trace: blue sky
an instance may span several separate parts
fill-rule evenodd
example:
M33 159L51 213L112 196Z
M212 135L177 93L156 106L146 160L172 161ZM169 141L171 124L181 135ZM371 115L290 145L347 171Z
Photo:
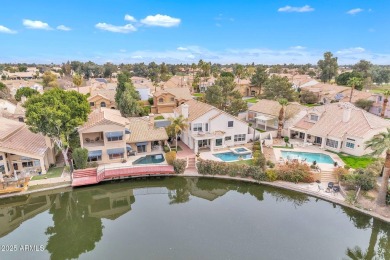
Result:
M0 18L0 62L18 62L57 63L69 60L93 61L99 63L109 62L119 63L148 62L189 63L196 62L200 59L220 63L261 63L265 64L288 63L316 63L325 51L332 51L339 59L339 64L354 64L360 59L366 59L378 64L390 64L390 1L386 0L365 1L349 0L285 1L281 0L257 1L244 0L238 1L205 0L191 1L167 0L103 0L95 1L89 0L45 1L41 0L27 1L2 0L2 14Z

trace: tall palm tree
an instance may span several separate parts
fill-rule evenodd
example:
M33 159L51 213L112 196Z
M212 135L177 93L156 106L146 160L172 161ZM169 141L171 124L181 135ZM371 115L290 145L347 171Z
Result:
M175 135L176 143L176 152L177 150L178 135L184 131L188 128L187 119L181 115L178 117L174 118L170 118L171 123L170 127L172 127L172 130Z
M352 249L347 247L346 254L349 258L349 259L356 260L363 260L368 259L367 257L367 253L362 251L362 249L360 247L356 246Z
M77 74L73 75L73 83L77 86L78 92L80 92L79 89L80 85L81 86L83 82L82 76L80 74Z
M350 95L349 102L352 102L352 98L354 89L358 86L360 86L362 83L362 79L357 77L353 77L349 79L347 83L348 86L351 87L351 91Z
M285 115L285 108L288 104L288 100L283 98L282 98L278 100L278 101L281 106L279 113L278 121L278 127L277 138L281 138L281 135L283 127Z
M385 98L384 98L382 107L381 116L383 118L385 117L385 113L389 99L388 101L388 97L390 96L390 90L385 90L383 93L383 94Z
M376 202L380 206L386 206L386 196L388 189L388 183L390 171L390 128L388 128L387 131L376 135L366 142L366 149L369 148L373 151L371 154L373 156L381 156L386 151L386 156L382 175L383 175L380 188Z

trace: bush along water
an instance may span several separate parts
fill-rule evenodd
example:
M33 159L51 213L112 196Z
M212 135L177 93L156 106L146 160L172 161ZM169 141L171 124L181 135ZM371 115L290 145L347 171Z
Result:
M175 173L176 174L183 174L185 170L187 162L185 161L187 160L181 159L177 159L173 161L173 165Z

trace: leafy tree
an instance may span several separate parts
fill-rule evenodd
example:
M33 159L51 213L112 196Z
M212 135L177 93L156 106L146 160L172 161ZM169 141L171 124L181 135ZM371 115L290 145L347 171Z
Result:
M354 104L355 106L365 110L368 111L369 111L372 106L374 102L374 101L369 100L365 99L361 99L357 100Z
M65 91L57 88L47 91L41 95L33 95L25 102L27 124L30 130L36 133L41 133L46 136L50 137L61 151L65 160L66 165L69 165L67 152L68 154L70 135L76 131L76 128L86 122L90 111L90 107L88 102L86 96L74 91Z
M306 74L313 78L317 76L316 75L315 71L311 70Z
M318 95L310 91L306 90L302 90L300 93L300 99L301 103L309 104L313 104L317 103L319 99Z
M374 82L378 84L389 83L390 81L390 70L379 66L373 66L370 71L370 73L372 76L373 83Z
M263 95L265 99L276 100L283 98L287 99L289 101L293 101L295 98L296 94L292 86L287 77L283 77L275 75L273 75L265 82L264 87L264 91Z
M349 87L351 87L350 98L349 97L349 102L353 102L352 101L353 92L356 87L357 86L361 86L362 84L362 80L361 78L353 77L349 79L347 84L348 84Z
M243 77L244 71L244 67L240 64L238 64L233 67L233 72L236 77L237 77L238 81L239 82Z
M70 76L72 71L72 70L69 60L67 63L63 63L61 68L63 73L66 75L64 76Z
M276 73L278 74L282 72L282 66L278 64L277 65L271 66L271 68L269 70L270 73Z
M333 57L333 54L330 52L325 52L324 55L324 60L319 60L317 64L320 70L320 77L321 81L325 82L329 82L331 79L337 75L338 65L337 61L337 57Z
M43 82L43 86L46 87L53 87L54 85L57 81L57 76L49 71L45 71L45 72L42 77Z
M234 78L235 77L233 73L229 72L221 72L220 75L220 77L230 77Z
M351 71L353 72L345 72L341 74L336 77L336 83L339 85L347 86L348 84L348 80L352 78L353 77L361 78L362 80L362 76L359 72L355 71ZM359 85L357 89L361 90L363 87L363 85L360 86Z
M178 135L180 134L188 128L187 119L181 115L178 117L174 118L170 118L171 124L169 127L170 128L168 131L175 134L176 146L176 150L177 148Z
M265 67L261 66L259 67L257 67L255 73L252 75L250 85L251 83L251 87L254 87L258 89L259 90L259 94L261 95L262 89L262 87L267 80L268 78L268 74L266 71Z
M139 96L138 92L137 92L129 86L129 83L126 83L127 86L125 90L120 97L117 103L118 104L118 108L123 116L125 117L138 116L141 112L142 114L142 108L139 104L138 102L139 100Z
M108 62L103 65L103 77L106 78L111 78L112 74L113 73L117 71L117 66L109 62Z
M77 148L73 150L72 155L73 160L74 160L76 170L77 169L83 169L87 168L88 154L88 150L84 148Z
M205 99L206 103L210 104L233 115L237 116L239 112L245 110L247 106L246 102L242 100L241 94L235 89L236 85L234 81L234 78L230 77L221 77L216 81L214 85L208 88L205 93Z
M76 74L73 75L73 84L77 86L78 91L79 93L79 87L82 85L83 81L82 77L81 75L76 73Z
M366 149L370 148L372 151L371 155L376 157L381 156L386 151L385 165L384 163L383 175L378 195L376 202L379 206L385 206L386 202L386 198L388 187L388 183L390 171L390 127L387 131L376 135L366 142Z
M28 87L22 87L17 90L15 96L15 100L20 101L21 101L21 97L23 96L27 98L28 98L34 95L38 95L40 93L36 90Z
M283 127L285 115L285 108L288 104L288 100L284 98L282 98L278 100L278 101L281 106L279 113L278 122L278 126L277 137L280 138L281 138L281 135Z
M21 72L26 72L28 68L26 65L19 65L18 67L18 71Z
M353 71L357 72L361 74L363 78L366 78L371 77L371 73L370 73L372 66L373 66L371 62L365 60L361 60L353 66Z

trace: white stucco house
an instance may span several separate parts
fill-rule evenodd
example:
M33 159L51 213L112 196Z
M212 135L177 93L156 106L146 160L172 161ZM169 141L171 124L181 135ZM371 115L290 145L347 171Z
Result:
M213 151L219 149L247 143L247 142L252 136L249 132L249 127L247 123L227 113L208 104L193 100L190 100L174 109L174 116L177 117L181 115L186 118L189 126L188 129L181 134L181 140L191 149L196 153L201 150Z
M289 128L289 135L291 139L302 139L305 143L309 143L320 146L323 149L330 150L336 152L341 152L357 156L361 156L372 152L368 149L366 149L365 142L369 140L374 136L382 132L386 132L390 125L390 121L381 118L355 106L348 102L343 103L334 103L321 106L313 107L309 109L306 116Z

